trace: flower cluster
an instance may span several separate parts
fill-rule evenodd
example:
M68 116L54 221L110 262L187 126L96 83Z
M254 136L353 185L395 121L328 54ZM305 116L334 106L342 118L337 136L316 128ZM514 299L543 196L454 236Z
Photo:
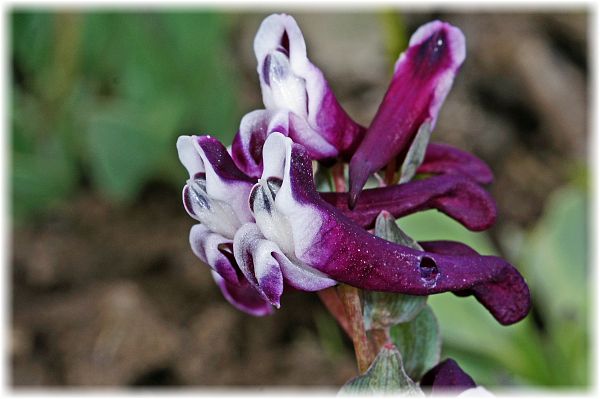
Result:
M428 142L441 106L465 57L465 41L459 29L437 20L420 27L410 39L409 47L396 62L392 81L372 123L367 129L352 120L338 102L320 69L309 61L303 36L294 19L286 15L272 15L263 21L254 42L264 109L252 111L242 118L239 129L229 150L215 138L208 136L181 136L177 143L180 160L190 174L183 191L183 202L188 214L199 222L190 231L190 244L195 254L212 269L212 274L226 299L237 308L253 315L265 315L280 307L282 293L287 286L306 291L318 291L342 283L367 290L399 293L422 296L451 291L461 296L472 295L502 324L512 324L522 319L529 311L530 295L525 281L514 267L499 257L481 255L464 244L448 241L421 242L419 250L384 240L369 233L381 211L387 211L396 218L427 209L437 209L472 230L484 230L492 225L497 214L494 201L482 186L493 181L492 173L485 163L472 155L448 145ZM316 162L325 167L337 163L349 163L349 192L318 192L312 168ZM390 164L398 166L399 184L363 189L369 178ZM425 178L412 180L417 174Z

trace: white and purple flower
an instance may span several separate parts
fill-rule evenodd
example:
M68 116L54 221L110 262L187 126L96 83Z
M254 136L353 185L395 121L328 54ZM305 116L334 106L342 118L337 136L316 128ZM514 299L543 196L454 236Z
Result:
M353 121L341 107L319 68L312 64L308 58L304 38L296 22L290 15L274 14L263 21L255 38L254 49L257 61L257 67L265 109L251 112L242 119L239 130L232 144L232 154L238 166L250 176L259 177L262 171L262 146L268 135L276 131L290 137L295 141L305 146L313 159L321 160L339 157L349 158L362 138L365 129Z
M306 291L317 291L342 283L367 290L393 292L414 295L429 295L449 291L461 295L474 295L501 324L511 324L525 317L530 307L529 289L516 269L501 258L481 255L463 244L447 241L423 242L418 250L383 240L368 232L380 212L385 210L396 218L427 209L436 209L455 219L471 230L485 230L496 220L495 202L480 185L490 183L494 177L485 163L470 154L447 145L428 142L440 108L465 55L463 35L456 27L437 21L424 25L412 36L409 48L399 57L391 85L372 124L366 130L351 120L337 101L319 69L308 60L303 36L293 18L285 15L272 15L262 23L254 43L265 109L251 112L243 118L229 154L222 144L209 136L181 136L177 143L180 158L190 175L183 192L184 205L189 214L200 223L191 228L190 241L194 253L211 267L213 276L227 300L239 309L255 315L266 315L279 307L286 286ZM319 193L314 184L313 161L332 160L350 161L350 192ZM363 190L366 179L394 159L405 160L400 184ZM416 173L435 176L410 181Z

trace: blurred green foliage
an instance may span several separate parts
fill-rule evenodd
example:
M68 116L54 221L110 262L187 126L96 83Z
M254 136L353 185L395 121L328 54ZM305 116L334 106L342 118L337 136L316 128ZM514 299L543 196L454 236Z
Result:
M11 102L12 142L12 199L14 214L18 219L26 218L72 194L79 184L88 182L103 195L111 200L123 202L132 201L147 181L161 181L181 186L186 173L178 162L174 144L178 135L209 133L227 142L233 137L239 120L236 73L227 46L233 18L225 14L188 12L133 13L121 12L68 13L16 11L11 12L12 75L13 79Z
M507 327L499 325L488 312L471 297L461 298L448 294L430 296L429 301L439 321L444 342L442 358L453 357L480 384L489 387L500 385L528 385L584 387L589 385L590 343L588 313L589 294L587 232L587 202L585 189L577 186L568 186L557 191L549 200L543 217L533 230L516 239L521 244L512 250L511 259L528 281L534 305L534 311L521 322ZM469 232L454 221L430 211L402 218L399 223L402 229L417 240L449 239L464 242L484 254L495 254L486 234Z

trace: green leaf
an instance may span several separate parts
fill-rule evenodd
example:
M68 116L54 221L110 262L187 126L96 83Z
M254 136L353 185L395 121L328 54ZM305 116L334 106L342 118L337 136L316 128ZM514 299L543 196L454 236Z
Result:
M427 296L415 296L400 294L370 291L364 291L364 314L365 328L368 330L386 328L401 323L405 323L413 320L426 305Z
M388 212L383 211L377 216L375 227L375 235L389 241L422 251L423 249L417 242L405 233L397 225L394 217Z
M414 176L418 167L421 165L424 159L427 146L431 136L431 122L426 120L420 127L408 151L401 168L399 183L405 183L411 180Z
M328 192L335 191L334 188L333 179L329 169L324 167L319 163L316 166L316 170L314 173L315 186L319 192ZM313 171L315 168L315 164L313 160Z
M15 216L19 219L25 218L33 213L55 205L71 193L76 182L77 174L73 164L69 159L60 141L52 140L39 148L33 153L25 153L17 152L13 153L12 184L12 205Z
M444 293L430 296L429 303L438 318L444 349L457 349L480 357L493 359L497 365L497 372L517 374L530 381L547 381L549 376L547 362L542 347L536 335L529 316L524 320L514 325L508 326L502 326L491 316L487 310L472 297L457 297L450 293ZM495 376L490 376L490 380L477 380L480 385L495 385ZM455 360L460 364L464 358L456 356Z
M407 322L413 319L422 310L425 305L427 300L427 296L415 296L393 293L369 291L364 291L364 320L366 329L386 328L395 324ZM395 220L392 215L386 212L381 212L376 219L375 231L375 235L392 242L398 243L416 249L422 250L418 243L404 233L396 224Z
M46 75L52 60L53 51L56 44L54 41L55 37L55 33L54 24L55 14L48 12L34 12L22 10L18 10L11 13L11 40L13 55L18 66L26 75L26 84L37 87Z
M96 183L111 199L118 201L127 201L133 199L145 181L154 174L158 164L165 152L165 148L169 148L174 151L173 146L169 146L165 139L168 135L155 133L164 131L159 125L150 126L147 122L149 120L141 110L126 104L100 111L92 118L87 134L87 141L93 176Z
M429 306L426 306L418 315L415 319L409 322L396 325L390 329L390 337L402 355L405 372L415 381L420 380L424 373L439 362L441 350L441 338L437 321L433 312Z
M580 190L568 188L555 193L552 197L543 218L531 235L529 242L522 255L522 260L526 265L526 273L532 287L536 289L539 302L551 322L564 322L571 318L579 322L583 321L581 317L585 316L588 301L587 290L588 262L587 233L588 229L587 202L585 196Z
M542 219L530 235L526 243L522 248L521 261L523 272L530 286L535 305L539 307L540 315L544 322L547 335L545 348L553 371L552 381L561 384L577 384L584 385L588 383L589 335L588 304L590 299L587 238L588 234L588 205L585 191L574 187L566 187L554 193L548 203ZM570 365L565 369L564 364Z
M392 394L403 394L413 396L424 396L420 388L410 378L404 371L401 356L397 349L392 344L387 344L381 350L367 371L363 374L350 380L343 386L339 392L340 395L366 394L379 394L383 393Z

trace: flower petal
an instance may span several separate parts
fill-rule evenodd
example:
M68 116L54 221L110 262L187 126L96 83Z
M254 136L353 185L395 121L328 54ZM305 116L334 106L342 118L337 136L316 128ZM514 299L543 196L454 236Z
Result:
M369 229L373 227L377 216L382 210L386 210L397 218L420 211L431 209L437 209L458 221L470 230L478 231L487 229L494 223L496 216L496 207L493 198L482 188L469 179L460 176L442 175L392 186L364 190L352 211L348 206L348 193L320 193L323 199L337 208L348 217L363 227Z
M285 255L325 274L335 280L368 290L397 292L413 295L427 295L449 291L462 291L484 283L493 284L498 290L493 297L501 291L504 304L491 300L485 303L502 324L513 323L524 317L528 311L529 291L523 279L512 266L500 258L489 256L452 256L420 251L386 241L370 234L322 199L316 191L312 175L311 160L304 148L280 134L273 133L266 140L263 152L265 162L262 181L281 179L280 188L274 191L267 207L259 203L264 197L251 199L257 224L266 238L278 244Z
M520 273L514 267L510 266L502 269L495 278L476 284L469 288L464 290L455 290L455 294L459 296L464 296L473 295L501 324L511 324L520 319L520 315L526 315L529 311L531 304L530 293L527 285ZM480 256L476 251L464 244L450 241L430 241L418 243L427 251L443 255ZM510 302L507 298L513 298Z
M289 113L286 111L255 110L245 115L240 122L240 127L238 132L234 138L232 145L232 157L236 165L247 175L256 178L260 177L263 163L262 158L262 149L265 139L271 132L276 131L288 136Z
M207 225L211 230L232 239L235 231L242 224L253 220L247 200L254 181L237 168L226 148L217 140L209 136L180 136L177 142L177 147L180 159L190 174L190 178L183 192L184 205L189 214L202 223Z
M438 143L430 143L427 148L424 160L417 170L417 173L446 174L457 174L466 176L481 184L490 184L493 180L493 173L487 164L483 161L470 153L446 144Z
M239 285L235 285L230 283L224 279L215 271L211 271L213 278L217 284L223 295L229 303L239 310L254 316L265 316L273 313L274 309L270 304L261 297L253 286L249 284L247 280L243 279Z
M189 239L192 250L197 257L217 273L230 284L239 285L242 279L239 278L232 250L232 241L218 234L212 232L205 225L198 224L191 227Z
M283 277L279 263L272 255L272 252L278 250L277 245L269 240L265 240L257 226L253 223L247 223L238 230L234 238L234 255L240 269L248 281L252 284L265 300L269 301L273 305L278 308L280 307L280 298L283 291Z
M257 69L259 75L265 108L269 110L288 110L293 116L293 125L290 129L290 137L306 146L313 159L322 159L342 155L348 159L364 135L364 128L354 122L341 107L320 70L307 59L306 45L302 33L296 22L291 16L283 14L273 14L263 21L255 37L254 48L258 64Z
M426 373L422 378L420 382L420 387L429 386L432 390L432 394L448 393L450 391L458 393L477 386L473 379L461 369L457 363L452 359L449 358L441 362Z
M465 58L465 40L461 31L448 23L433 21L419 28L411 38L408 49L400 56L396 64L393 79L372 123L350 162L350 188L352 205L356 200L369 175L383 167L393 159L399 156L403 159L421 126L428 123L432 131L442 104L452 85L454 77Z
M273 251L272 256L279 262L286 284L296 289L304 291L319 291L336 285L338 282L328 277L319 271L301 264L292 263L281 251Z
M467 245L462 243L453 241L445 240L441 240L437 241L422 241L418 243L424 250L440 254L455 255L463 255L467 256L472 255L479 255L476 251Z

